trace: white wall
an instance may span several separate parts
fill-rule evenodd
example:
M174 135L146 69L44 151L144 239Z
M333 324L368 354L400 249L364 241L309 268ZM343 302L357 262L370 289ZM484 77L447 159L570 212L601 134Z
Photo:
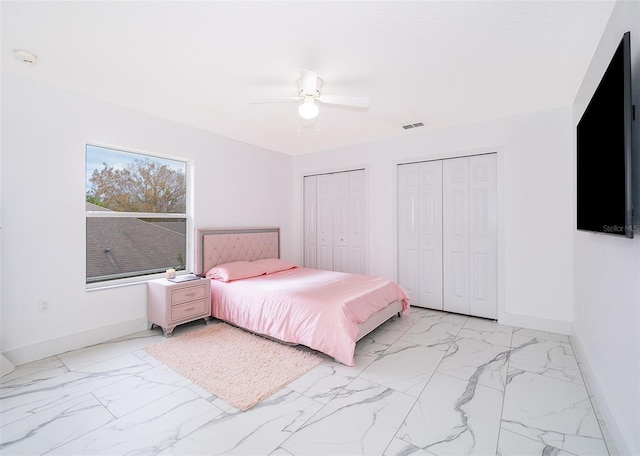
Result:
M303 175L363 167L367 170L369 201L369 273L396 279L396 163L447 157L480 152L498 151L499 265L499 320L505 323L566 333L570 333L572 316L572 210L571 109L567 107L517 117L435 131L410 132L403 138L350 147L328 152L293 157L293 233L298 262L302 262L302 179Z
M290 157L87 98L52 89L42 85L3 75L2 82L2 146L1 193L2 197L1 322L1 345L3 354L18 364L140 330L146 328L146 286L141 284L87 292L85 286L85 220L84 216L85 146L87 142L191 160L195 162L195 226L281 226L283 240L290 235ZM40 298L49 298L50 309L47 314L38 314L37 303ZM291 257L290 244L282 245L282 258Z
M574 231L574 340L580 359L584 360L590 386L597 398L617 449L622 454L640 455L640 231L636 231L634 240L581 232ZM631 31L633 94L637 117L634 123L634 167L636 176L640 177L640 60L640 3L636 1L617 3L575 100L573 108L573 132L624 32ZM634 182L635 194L635 214L640 214L640 179ZM573 167L575 175L575 149L574 145Z

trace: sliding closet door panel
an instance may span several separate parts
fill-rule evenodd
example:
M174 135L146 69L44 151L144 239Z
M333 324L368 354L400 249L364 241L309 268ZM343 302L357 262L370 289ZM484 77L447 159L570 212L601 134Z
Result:
M496 154L483 155L425 162L398 166L398 283L411 295L412 305L497 319L497 261Z
M332 188L333 184L332 174L317 175L317 203L317 255L316 266L318 269L333 270L333 223L332 225L333 214L332 205L333 193Z
M366 274L365 250L366 236L366 179L364 170L355 170L304 177L304 256L305 266L320 269Z
M418 271L419 281L419 296L418 305L429 308L443 310L442 287L442 161L437 161L419 163L419 233L418 237L419 255Z
M333 188L333 252L333 270L343 272L349 272L349 219L350 215L349 208L349 173L344 172L331 175Z
M497 319L497 236L496 179L496 154L469 157L469 188L470 218L469 222L470 288L470 308L469 313L472 315Z
M364 249L365 239L364 227L365 221L365 174L364 170L352 171L332 174L333 182L333 268L336 271L365 274L365 253Z
M443 273L444 299L443 306L444 310L465 314L469 313L469 218L469 201L468 180L469 170L467 157L443 160Z
M412 305L420 306L420 297L418 264L419 260L419 228L418 215L419 181L420 171L419 164L407 164L397 166L398 203L397 201L398 217L398 283L410 296Z
M316 268L317 235L316 226L317 221L316 218L317 206L316 202L317 198L316 194L317 176L308 176L304 178L304 219L303 223L304 227L304 266L310 268Z
M365 255L365 246L366 238L365 234L366 198L366 182L364 169L348 172L349 182L349 265L348 272L359 274L366 274Z

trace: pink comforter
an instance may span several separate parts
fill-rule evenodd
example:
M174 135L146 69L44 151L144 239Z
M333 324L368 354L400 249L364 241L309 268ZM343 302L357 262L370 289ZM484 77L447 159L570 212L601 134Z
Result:
M211 283L212 307L212 316L255 332L270 336L285 342L301 344L322 352L349 366L354 366L354 351L360 323L364 322L373 314L395 301L402 301L403 313L409 310L409 297L399 285L387 279L371 276L359 275L304 268L295 268L272 274L225 283L215 280Z

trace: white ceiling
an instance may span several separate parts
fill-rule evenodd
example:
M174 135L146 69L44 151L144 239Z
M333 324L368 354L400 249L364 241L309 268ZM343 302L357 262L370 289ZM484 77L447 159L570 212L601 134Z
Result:
M272 150L295 155L384 139L571 104L614 5L612 1L274 1L45 1L1 1L2 22L2 71L93 97ZM369 96L371 106L365 111L321 105L319 117L311 124L302 124L295 103L254 104L252 98L296 96L296 81L302 68L314 71L324 80L323 94ZM26 49L39 56L36 67L27 67L13 57L13 49ZM402 124L425 122L426 128L403 130Z

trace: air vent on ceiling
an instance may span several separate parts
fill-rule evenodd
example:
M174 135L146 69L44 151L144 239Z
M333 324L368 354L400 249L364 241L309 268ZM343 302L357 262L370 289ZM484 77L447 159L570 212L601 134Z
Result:
M420 122L416 123L404 125L401 127L406 130L420 127L424 127L424 123L423 122Z

